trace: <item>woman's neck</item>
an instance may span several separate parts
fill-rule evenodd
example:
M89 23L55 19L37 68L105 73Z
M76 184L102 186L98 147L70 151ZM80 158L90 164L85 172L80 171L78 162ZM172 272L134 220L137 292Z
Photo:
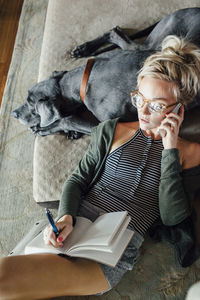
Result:
M161 139L161 137L159 133L158 134L157 129L142 130L141 128L142 132L143 130L144 135L148 136L149 138L149 135L152 139L157 140Z

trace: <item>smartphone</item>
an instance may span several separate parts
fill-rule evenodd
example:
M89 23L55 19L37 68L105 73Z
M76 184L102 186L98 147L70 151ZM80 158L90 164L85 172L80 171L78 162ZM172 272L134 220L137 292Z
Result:
M183 105L180 103L178 103L172 111L173 113L178 114L181 106ZM159 129L161 130L158 129L157 131L160 135L161 137L165 137L166 133L164 129Z
M178 103L174 109L173 108L172 112L178 114L181 106L183 105L180 103Z

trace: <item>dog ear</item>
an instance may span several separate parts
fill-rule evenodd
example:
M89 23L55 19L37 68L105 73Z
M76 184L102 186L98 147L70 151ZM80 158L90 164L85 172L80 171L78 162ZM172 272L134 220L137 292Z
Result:
M37 103L35 108L37 113L40 115L40 127L44 127L48 126L61 118L61 115L58 110L55 106L51 105L51 103L45 100L39 100Z
M52 77L58 79L60 79L64 74L68 72L69 71L54 71L51 76Z
M28 104L32 106L32 104L33 106L35 102L32 98L33 92L32 94L31 90L28 90L28 95L27 100Z

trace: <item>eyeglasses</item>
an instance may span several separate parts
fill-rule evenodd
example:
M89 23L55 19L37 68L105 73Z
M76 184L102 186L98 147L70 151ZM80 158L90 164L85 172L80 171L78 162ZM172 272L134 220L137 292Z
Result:
M160 102L160 104L154 101L146 99L145 98L138 90L135 90L130 93L132 105L139 109L143 107L146 104L144 103L148 103L148 109L151 114L162 114L164 110L178 103L176 102L174 103L169 105L161 104Z

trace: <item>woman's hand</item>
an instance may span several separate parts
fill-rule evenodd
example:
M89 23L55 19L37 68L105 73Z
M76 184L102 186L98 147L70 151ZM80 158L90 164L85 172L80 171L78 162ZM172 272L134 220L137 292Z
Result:
M57 221L55 224L59 232L59 234L56 238L56 234L54 233L51 225L48 225L45 229L43 234L43 238L46 245L51 245L57 248L63 246L63 243L62 243L72 231L73 229L73 220L71 215L65 215Z
M183 105L180 107L179 114L176 114L172 112L165 115L165 117L162 121L160 127L159 125L158 129L162 138L164 149L178 148L177 147L177 141L180 127L182 122L183 122L184 116L184 107Z

